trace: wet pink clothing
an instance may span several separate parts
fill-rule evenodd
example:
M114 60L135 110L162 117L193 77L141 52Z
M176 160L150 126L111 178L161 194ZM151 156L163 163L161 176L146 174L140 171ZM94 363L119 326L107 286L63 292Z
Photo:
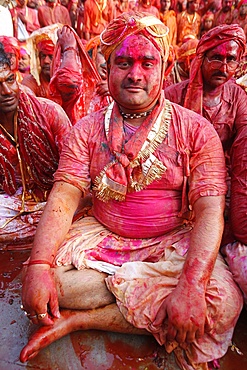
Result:
M172 110L173 117L167 139L158 148L154 154L168 168L160 181L155 181L145 189L139 192L127 193L126 202L111 201L104 203L94 197L94 217L110 230L124 237L144 238L157 236L174 229L183 223L183 218L177 217L188 211L189 205L193 206L194 202L201 196L218 195L225 194L226 189L225 180L225 166L220 142L212 126L203 118L191 111L189 118L184 116L184 108L173 105ZM92 115L85 117L74 126L68 140L65 144L60 160L59 168L55 175L55 181L62 180L70 183L80 189L85 193L90 190L95 179L107 164L112 160L103 125L104 115L104 109ZM185 194L188 180L191 184L187 199ZM131 134L125 128L127 141Z
M246 111L247 96L243 89L232 81L229 81L223 85L223 90L220 104L212 110L203 105L203 116L212 123L218 134L223 145L224 151L229 150L232 144L236 131L247 124L247 109ZM165 89L165 97L169 100L183 106L186 93L189 82L188 80L182 82Z
M40 28L40 26L38 18L38 13L36 9L33 9L27 6L23 8L17 6L9 10L10 11L12 16L14 29L14 37L18 38L18 26L17 21L19 13L20 14L24 16L26 20L26 22L25 26L27 31L29 35L34 31Z
M235 280L238 284L243 292L246 306L247 308L247 219L246 215L247 205L247 169L246 165L247 157L247 126L243 126L239 131L232 147L231 156L232 171L231 184L231 195L230 210L232 231L237 241L228 244L222 248L222 252L233 274Z
M59 23L63 24L64 25L71 25L71 21L69 13L67 8L64 6L58 3L56 3L54 7L51 7L46 4L39 7L38 10L38 20L39 18L40 27L44 27L52 24Z
M6 134L4 130L0 128L0 166L1 170L0 181L0 247L4 244L12 244L12 247L17 248L17 244L25 244L33 240L37 225L44 208L49 193L53 184L53 175L58 165L59 157L65 137L69 132L71 125L68 118L60 106L47 99L37 98L24 92L21 88L18 107L17 131L20 158L19 160L16 146ZM25 188L22 180L21 171L21 167L25 181ZM24 201L22 204L22 193L24 193Z
M224 355L231 342L234 327L242 308L242 296L221 256L218 257L206 291L207 313L206 321L211 325L212 330L208 332L198 341L194 341L185 351L175 342L165 342L165 336L167 329L166 321L160 327L153 324L160 306L177 285L190 244L190 239L193 228L193 221L186 220L185 212L189 211L198 198L205 196L215 196L225 194L226 190L225 175L225 161L220 141L212 125L196 113L188 111L176 104L172 104L172 118L167 137L157 148L154 155L168 167L159 181L155 181L139 192L127 193L126 201L120 202L114 200L104 203L94 198L93 217L85 217L73 223L64 241L59 249L55 260L57 265L74 265L76 269L91 268L111 274L106 280L108 289L115 295L118 307L127 321L136 327L145 329L152 333L160 345L165 345L167 352L174 351L182 369L192 369L192 364L211 361ZM55 175L55 181L62 180L77 187L86 193L91 189L96 176L112 158L109 149L103 125L105 109L82 119L73 127L63 149L58 169ZM128 140L137 129L128 124L124 126L125 139Z
M244 126L238 133L233 145L231 155L232 171L231 188L232 192L231 199L231 216L233 232L236 238L243 243L247 244L247 219L246 215L247 209L247 169L246 165L247 161L247 126Z

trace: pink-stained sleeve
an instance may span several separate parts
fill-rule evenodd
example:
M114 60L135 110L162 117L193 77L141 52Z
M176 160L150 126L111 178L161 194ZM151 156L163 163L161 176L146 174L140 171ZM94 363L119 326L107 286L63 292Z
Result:
M247 244L247 126L243 126L239 131L236 137L232 148L231 159L232 167L231 190L230 211L230 215L232 227L232 230L236 238L243 243Z
M89 190L91 186L91 182L109 161L109 150L106 141L103 123L104 120L102 110L94 114L84 117L73 126L64 144L59 163L59 167L54 176L55 181L65 181L77 187L86 194Z
M224 153L221 142L212 124L204 118L196 113L191 111L176 104L173 104L174 116L174 125L176 132L177 147L181 154L184 167L184 177L188 180L189 193L188 191L189 204L192 206L199 197L206 196L214 196L225 195L227 190L226 181L226 169Z

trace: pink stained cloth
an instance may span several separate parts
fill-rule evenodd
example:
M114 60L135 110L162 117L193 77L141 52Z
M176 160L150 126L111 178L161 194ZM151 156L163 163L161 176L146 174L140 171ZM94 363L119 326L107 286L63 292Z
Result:
M90 268L110 274L106 280L108 288L116 297L118 306L127 321L136 327L145 329L152 333L160 345L164 344L166 349L169 353L173 350L179 362L183 364L183 369L190 370L193 363L207 362L223 356L231 343L232 336L235 325L242 308L243 301L241 293L234 282L228 268L219 254L206 291L207 313L206 319L211 328L201 339L188 346L185 352L175 341L164 343L164 338L167 328L166 323L160 327L156 327L152 324L161 304L177 285L188 250L193 223L189 222L176 230L156 238L142 239L131 239L121 237L109 231L93 217L85 217L73 223L63 243L58 250L55 261L56 265L73 265L78 269ZM189 359L188 363L185 358Z
M221 251L224 256L226 261L229 266L235 280L238 284L243 292L246 306L247 308L247 219L246 215L247 205L247 169L246 165L247 155L246 137L247 133L247 126L243 126L238 132L233 144L231 154L232 173L231 182L231 190L230 213L232 231L235 237L235 241L226 245L221 248Z
M217 110L210 114L210 110L206 111L203 106L202 115L209 121L212 123L218 134L221 140L224 150L225 151L230 149L236 132L243 126L247 125L247 112L245 108L247 100L247 96L244 90L232 81L229 81L223 85L223 88L220 105ZM170 86L164 90L165 96L168 100L178 104L184 106L185 96L188 90L189 80L186 80L172 86Z
M40 27L45 27L53 24L60 23L64 25L71 25L70 15L69 14L68 9L64 6L58 3L56 3L54 7L51 7L46 4L39 7L38 10L38 18L40 25Z
M172 121L168 132L168 136L153 154L168 168L160 181L155 181L140 192L127 193L125 203L113 200L105 203L94 197L94 204L93 211L96 218L110 230L124 237L142 238L158 236L181 225L184 219L180 216L189 210L189 205L193 206L194 202L201 196L221 195L226 193L224 158L220 141L213 127L202 117L192 112L188 115L181 106L172 105ZM60 158L59 168L55 175L55 181L61 180L72 184L87 193L92 186L96 177L112 159L105 133L103 123L105 110L101 110L80 120L72 129ZM187 181L191 182L187 199L186 192Z
M53 174L57 168L60 153L62 149L63 142L71 127L70 122L61 107L57 104L49 100L41 98L37 98L25 93L21 87L18 108L18 116L17 121L19 149L21 159L23 167L26 185L26 194L23 210L21 200L22 186L20 166L15 145L11 142L2 129L0 129L0 153L4 160L0 164L1 169L0 180L0 243L14 244L19 243L24 243L33 239L40 216L42 212L50 190L53 184ZM5 227L1 228L5 222L10 220L13 216L17 217ZM20 216L19 212L24 210L26 212Z
M183 266L186 256L181 256L176 249L176 245L172 245L165 248L164 256L158 263L138 262L131 262L123 264L116 272L113 276L109 276L106 281L109 290L115 295L119 309L127 321L136 327L144 329L152 333L160 345L164 345L169 354L174 349L174 353L178 360L182 358L182 364L181 369L186 370L199 369L196 364L209 362L224 355L231 344L231 340L236 323L242 308L243 302L242 296L240 291L235 284L231 274L220 255L218 255L213 272L207 286L205 298L207 305L207 311L206 322L210 324L211 330L204 333L203 337L189 345L186 350L182 350L176 341L169 342L165 342L165 336L167 332L167 325L166 321L160 326L155 327L153 324L160 306L177 285Z
M246 215L247 207L247 169L246 165L247 159L247 144L246 140L247 132L247 124L239 130L232 147L231 156L232 171L231 186L231 195L230 212L231 216L232 230L237 240L247 245L247 219Z
M225 259L227 263L235 281L240 288L243 294L245 303L245 307L247 308L247 245L237 241L230 243L226 244L222 249L221 247L221 252Z
M80 65L80 71L76 71L72 65L67 65L61 68L62 53L60 44L56 45L52 62L51 71L52 77L49 84L49 93L52 100L58 101L65 111L73 125L81 118L85 116L90 107L96 110L100 107L92 104L92 99L95 95L96 83L101 80L94 63L92 62L83 45L81 40L75 32L70 26L63 26L65 27L73 32L77 44L78 54L78 62ZM65 94L69 95L69 99L62 99ZM100 108L101 108L107 104L103 104L103 98Z

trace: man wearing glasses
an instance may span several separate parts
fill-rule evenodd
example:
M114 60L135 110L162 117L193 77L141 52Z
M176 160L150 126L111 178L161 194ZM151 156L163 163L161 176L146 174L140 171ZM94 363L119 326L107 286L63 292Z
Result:
M224 24L216 27L206 33L199 42L197 47L196 56L191 65L190 74L190 79L169 87L165 91L166 98L198 113L202 115L212 123L220 138L224 149L228 175L227 179L228 187L228 193L226 198L225 219L225 228L222 243L222 251L235 277L236 275L230 261L236 261L236 256L239 255L238 247L234 243L235 237L231 232L229 204L230 194L230 179L232 155L232 144L235 143L235 137L239 138L240 133L244 130L247 124L247 112L246 108L247 98L246 92L239 86L235 83L234 76L245 49L246 42L244 33L242 28L236 24L228 25ZM230 198L235 199L235 193ZM243 288L238 279L238 284ZM235 191L233 186L231 192Z

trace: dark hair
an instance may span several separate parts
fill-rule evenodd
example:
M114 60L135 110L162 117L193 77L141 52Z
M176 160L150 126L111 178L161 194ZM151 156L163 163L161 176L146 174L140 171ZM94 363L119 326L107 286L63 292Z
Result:
M0 41L0 65L5 65L5 64L9 66L11 69L11 63L10 59L7 55L4 49L4 47L2 43Z

